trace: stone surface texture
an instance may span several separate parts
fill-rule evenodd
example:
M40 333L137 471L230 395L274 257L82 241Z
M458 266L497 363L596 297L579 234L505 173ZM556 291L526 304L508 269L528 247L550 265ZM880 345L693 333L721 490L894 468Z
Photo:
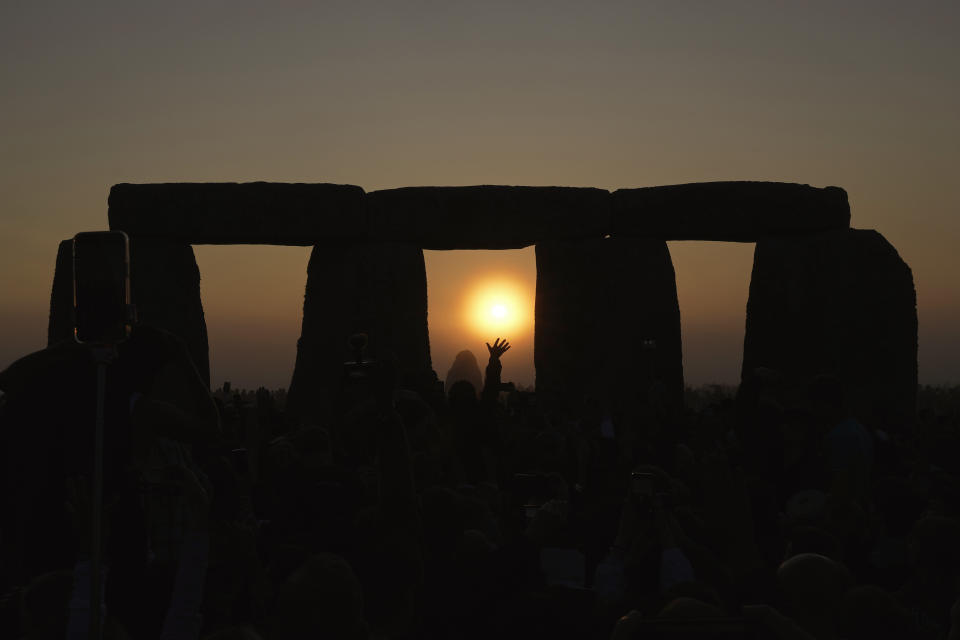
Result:
M319 410L324 398L339 389L344 375L344 363L353 358L348 341L352 333L363 332L369 336L365 357L380 361L395 353L401 380L407 388L417 389L433 383L427 324L427 284L422 249L399 243L356 243L339 247L314 246L309 263L304 305L302 333L298 343L296 363L288 395L288 411L304 420L320 420Z
M208 386L210 382L209 353L207 331L200 293L200 276L193 250L189 244L138 237L130 237L131 286L131 299L137 310L138 322L164 329L180 337L184 342L202 379Z
M350 185L255 182L251 183L207 183L119 184L112 186L108 200L110 229L126 231L129 236L148 236L194 244L269 244L310 246L323 239L335 240L352 239L365 235L367 229L363 188Z
M862 421L873 426L900 430L910 423L916 407L917 371L917 320L916 297L911 270L885 238L874 230L850 230L795 237L764 238L757 243L749 296L743 362L744 381L758 367L772 369L781 376L782 404L804 405L808 380L821 373L836 374L845 386L850 410Z
M609 227L609 192L593 188L506 186L486 186L462 187L410 187L372 192L367 195L372 237L381 239L403 241L428 249L514 249L529 246L542 239L572 237L601 238Z
M850 227L850 211L846 192L838 187L816 188L801 184L768 182L706 182L698 183L617 190L612 195L613 216L611 233L619 238L626 235L674 240L705 240L753 242L764 236L818 232Z
M536 388L546 404L577 410L586 395L602 402L606 388L614 398L649 398L653 393L666 408L682 406L683 381L680 318L674 270L666 242L659 240L610 238L597 240L539 242L536 247L537 279L535 314L535 348ZM656 349L648 349L645 340L656 340ZM616 411L626 411L627 407L612 407Z
M73 263L72 258L73 242L71 238L59 243L55 266L54 277L51 295L48 325L48 335L47 342L48 346L61 341L73 338L74 330L73 295Z

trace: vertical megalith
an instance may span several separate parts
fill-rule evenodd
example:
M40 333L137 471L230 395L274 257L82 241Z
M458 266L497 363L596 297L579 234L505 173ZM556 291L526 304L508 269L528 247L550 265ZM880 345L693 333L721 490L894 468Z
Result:
M65 340L72 339L74 331L73 296L73 243L72 239L60 241L56 261L50 303L47 346Z
M626 399L626 406L610 408L626 415L653 401L672 411L682 406L683 381L680 318L674 270L665 241L634 238L541 241L536 246L537 273L535 347L536 387L546 406L575 410L590 398L602 402L617 398Z
M134 237L130 239L131 297L137 311L138 322L170 331L183 340L203 380L209 384L209 367L207 335L199 288L199 272L191 245ZM52 289L48 327L48 345L73 337L73 240L63 240L59 246Z
M352 358L347 339L354 333L363 332L368 335L367 359L381 360L395 354L399 370L400 383L407 388L426 390L435 378L431 366L427 322L427 289L423 250L411 245L386 242L374 242L335 246L316 245L313 249L308 267L301 337L298 342L297 358L288 396L288 414L300 420L320 420L342 383L345 362Z
M131 284L131 297L137 311L138 322L169 331L183 340L202 379L209 385L210 374L207 332L200 294L200 275L191 244L132 236L130 240Z
M845 386L848 408L856 418L873 426L897 430L910 423L916 407L917 369L917 320L916 297L911 270L885 238L874 230L850 230L810 235L761 239L756 246L747 312L742 376L745 383L759 367L774 370L780 402L792 407L805 404L808 381L820 374L835 374Z

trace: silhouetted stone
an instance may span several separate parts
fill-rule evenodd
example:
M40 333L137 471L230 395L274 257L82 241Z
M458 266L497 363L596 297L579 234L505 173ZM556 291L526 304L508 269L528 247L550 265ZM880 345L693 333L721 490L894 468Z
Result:
M745 182L711 182L617 190L612 195L613 216L611 233L616 236L636 236L675 240L707 240L752 242L764 236L819 232L850 227L850 211L846 192L838 187L815 188L799 183Z
M917 320L916 297L911 270L882 235L872 230L848 230L806 236L767 238L757 242L748 305L742 376L745 381L757 366L775 370L782 375L781 401L788 405L806 402L806 385L812 377L822 373L836 374L846 387L849 406L860 420L875 426L897 429L909 424L915 411L917 380Z
M156 240L139 237L130 237L131 284L131 299L136 308L139 322L170 331L183 340L203 381L209 386L210 371L207 333L204 314L200 296L200 276L192 247L188 244Z
M72 238L59 243L51 295L48 325L48 346L64 340L72 339L74 334L73 291L73 243Z
M461 187L410 187L372 192L367 195L371 232L375 238L407 242L427 249L518 249L544 239L572 237L601 238L608 230L610 217L609 192L593 188L506 186L487 186Z
M320 419L319 411L341 387L345 362L354 359L347 342L349 337L356 332L367 333L369 341L365 356L380 361L391 351L396 354L401 382L408 388L418 389L436 380L431 367L427 322L427 297L426 276L422 250L413 246L394 243L360 243L337 247L314 246L308 266L302 332L298 345L296 363L287 400L287 413L305 420Z
M110 229L126 231L129 236L151 236L195 244L253 244L312 245L323 240L354 239L365 235L367 226L364 208L364 190L351 185L255 182L245 183L116 184L111 189L108 202Z
M643 405L654 381L665 408L678 409L682 404L683 383L680 317L673 265L665 242L656 240L610 238L597 240L538 242L536 246L537 272L535 344L536 386L545 403L574 408L581 406L585 395L599 400L607 393L629 405ZM646 340L656 340L656 349L645 348Z
M130 238L131 298L137 310L138 322L168 330L183 340L203 380L209 385L209 362L207 332L200 296L200 276L191 245L140 238ZM62 241L59 246L52 293L48 329L48 345L74 336L72 239Z

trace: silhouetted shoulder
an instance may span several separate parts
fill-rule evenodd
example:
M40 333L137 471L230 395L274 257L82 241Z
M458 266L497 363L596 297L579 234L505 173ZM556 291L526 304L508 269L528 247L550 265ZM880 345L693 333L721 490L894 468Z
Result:
M43 383L52 371L60 371L87 364L90 360L89 356L81 345L69 340L54 344L45 349L31 353L17 360L0 373L0 390L7 394L14 394L29 386Z
M124 367L132 378L133 387L139 389L149 389L160 370L169 363L178 366L193 366L186 345L178 336L164 329L148 325L136 325L133 329L129 340L121 344L118 348Z

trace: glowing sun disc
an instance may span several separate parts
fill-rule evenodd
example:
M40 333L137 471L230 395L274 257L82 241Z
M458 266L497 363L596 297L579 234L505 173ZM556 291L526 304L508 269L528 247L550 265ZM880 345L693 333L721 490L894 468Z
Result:
M523 285L513 278L492 276L475 283L468 287L463 309L464 319L473 332L487 339L493 334L501 335L506 332L518 332L532 324L533 312L533 296Z

